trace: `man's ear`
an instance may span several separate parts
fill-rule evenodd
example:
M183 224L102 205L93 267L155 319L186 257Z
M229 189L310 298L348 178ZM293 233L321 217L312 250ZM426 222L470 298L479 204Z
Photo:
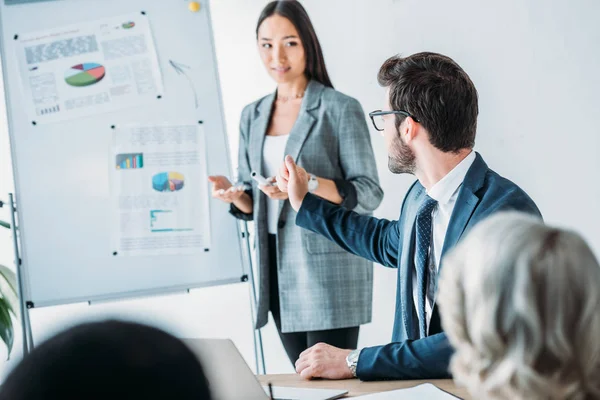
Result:
M408 143L416 138L418 131L418 124L414 121L412 117L406 117L403 121L399 128L400 134L405 143Z

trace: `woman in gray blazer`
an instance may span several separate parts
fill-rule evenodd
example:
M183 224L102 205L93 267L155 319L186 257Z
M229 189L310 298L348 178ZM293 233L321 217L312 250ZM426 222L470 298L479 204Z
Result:
M380 187L370 138L363 111L358 101L334 90L327 73L320 45L306 11L298 1L273 1L264 8L257 25L257 38L260 55L270 75L277 83L277 91L245 107L241 115L238 180L252 184L251 174L254 170L272 182L285 155L289 154L311 174L309 186L313 194L361 213L371 213L380 203L384 194ZM359 325L370 322L372 305L372 263L346 252L339 246L318 235L295 226L295 211L290 207L286 193L280 192L277 186L253 184L252 190L240 191L223 176L212 176L213 196L231 204L231 212L237 219L255 220L259 282L259 302L257 314L257 330L266 324L271 311L284 347L293 364L303 350L321 341L342 348L353 349L357 346Z

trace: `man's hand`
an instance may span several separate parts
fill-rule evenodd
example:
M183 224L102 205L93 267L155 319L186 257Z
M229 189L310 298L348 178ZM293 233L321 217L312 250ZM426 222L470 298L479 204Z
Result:
M295 362L296 372L306 379L316 378L335 379L348 379L354 377L346 362L346 358L351 351L337 348L324 343L318 343L301 353L299 359Z
M302 204L304 198L308 192L308 175L305 169L297 166L291 156L287 155L283 164L277 177L278 188L283 192L287 192L289 197L290 203L295 210L298 211Z
M284 200L288 199L288 193L281 191L278 185L268 186L270 185L258 185L259 189L264 193L271 199L276 200ZM266 180L270 183L274 183L277 177L271 177Z

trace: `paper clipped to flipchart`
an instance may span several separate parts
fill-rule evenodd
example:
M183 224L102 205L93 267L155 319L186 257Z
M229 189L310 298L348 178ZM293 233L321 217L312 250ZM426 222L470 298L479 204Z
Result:
M183 121L179 123L145 124L131 124L123 126L115 126L113 133L113 148L109 163L114 215L112 234L115 255L126 256L142 256L176 254L191 254L210 250L210 221L205 139L204 129L197 123Z
M15 47L18 60L25 105L29 117L34 124L57 122L114 111L158 101L162 97L163 85L156 51L148 18L144 13L136 12L99 20L85 21L44 31L30 32L15 32Z
M411 388L395 390L360 396L356 397L359 399L364 400L423 400L425 399L430 400L442 400L459 399L459 398L441 390L432 384L426 383Z

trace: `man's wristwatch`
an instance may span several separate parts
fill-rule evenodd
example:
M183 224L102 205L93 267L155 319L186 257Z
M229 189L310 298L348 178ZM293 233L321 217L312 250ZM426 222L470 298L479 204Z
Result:
M308 189L311 193L315 191L319 187L319 183L317 177L313 174L309 174Z
M360 353L361 349L357 349L352 351L351 351L346 358L346 362L348 367L352 373L353 377L357 377L356 370Z

